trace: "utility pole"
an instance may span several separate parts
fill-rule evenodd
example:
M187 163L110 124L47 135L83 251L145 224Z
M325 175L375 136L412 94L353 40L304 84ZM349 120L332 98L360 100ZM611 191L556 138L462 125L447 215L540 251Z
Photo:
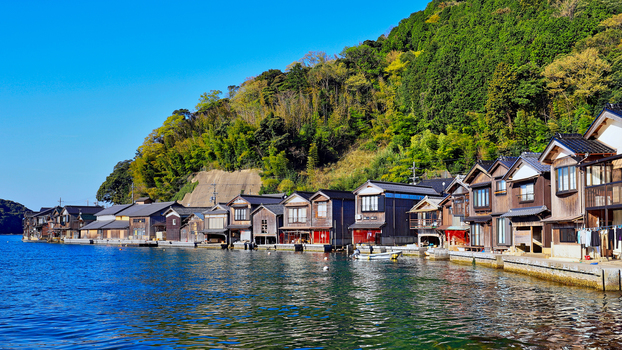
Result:
M62 207L62 198L59 197L59 206Z
M213 205L216 205L217 203L216 201L217 197L216 186L217 184L215 183L210 184L213 186L213 197L212 195L211 199L213 203Z
M416 170L419 169L416 165L416 162L413 161L413 166L410 168L407 169L412 170L413 175L409 178L412 179L412 184L415 185L417 184L417 179Z

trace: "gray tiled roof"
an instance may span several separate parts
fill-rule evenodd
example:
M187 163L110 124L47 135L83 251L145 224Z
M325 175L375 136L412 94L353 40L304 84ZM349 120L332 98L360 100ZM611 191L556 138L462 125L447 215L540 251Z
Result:
M550 165L543 164L539 162L539 158L541 154L542 153L524 152L523 152L520 157L526 163L533 167L537 171L541 173L544 172L549 172L550 170Z
M496 161L488 161L480 160L477 162L486 172L489 171L492 166L495 162Z
M160 203L144 204L138 204L130 207L122 211L117 214L119 216L139 217L146 216L150 216L156 213L160 212L162 213L171 206L180 206L175 202L158 202Z
M516 161L519 157L514 157L502 156L497 159L497 160L509 169Z
M208 207L174 207L173 210L178 213L182 217L187 217L195 213L201 213L209 209Z
M97 216L108 215L114 215L121 211L126 209L131 206L133 205L131 204L125 204L121 205L114 205L108 208L106 208L102 210L96 214Z
M414 185L398 183L386 182L379 181L373 180L368 181L386 191L413 194L426 195L437 196L441 195L431 187Z
M603 144L597 140L588 140L584 139L582 135L578 134L562 134L558 133L553 137L552 141L554 140L571 150L577 154L581 154L590 153L595 154L612 153L616 153L615 150Z
M95 214L103 210L104 208L100 206L80 206L66 205L65 208L69 214L74 215L78 215L79 213L86 214Z
M87 225L86 225L79 229L81 230L90 230L99 229L115 221L116 220L104 220L100 221L96 221L92 222Z
M535 206L537 207L518 208L512 209L508 212L500 216L503 217L510 217L529 216L536 215L549 210L546 206Z
M277 215L283 215L284 209L283 205L279 204L264 204L263 207L264 207Z

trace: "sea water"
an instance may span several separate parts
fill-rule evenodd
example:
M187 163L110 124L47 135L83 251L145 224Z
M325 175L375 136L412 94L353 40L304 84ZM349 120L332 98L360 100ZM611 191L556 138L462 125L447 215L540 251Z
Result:
M487 268L405 257L396 261L353 261L341 254L247 251L242 250L228 251L162 247L156 248L22 243L19 236L0 236L0 349L81 348L134 348L275 349L487 349L511 348L522 349L589 347L622 348L622 301L620 292L605 292L567 286Z

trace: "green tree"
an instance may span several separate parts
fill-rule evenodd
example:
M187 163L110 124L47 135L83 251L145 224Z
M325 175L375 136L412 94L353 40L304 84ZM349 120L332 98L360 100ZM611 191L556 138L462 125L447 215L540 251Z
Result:
M116 163L112 173L107 177L98 190L96 196L97 200L100 201L116 204L127 204L132 202L131 194L132 186L132 177L130 169L131 160L127 160Z

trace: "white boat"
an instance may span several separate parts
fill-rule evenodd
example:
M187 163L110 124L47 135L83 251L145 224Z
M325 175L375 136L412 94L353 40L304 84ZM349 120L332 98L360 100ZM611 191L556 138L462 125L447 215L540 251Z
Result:
M356 259L365 260L390 260L388 259L394 260L398 259L398 257L402 255L402 251L393 251L391 252L380 253L370 254L357 254L352 256Z

